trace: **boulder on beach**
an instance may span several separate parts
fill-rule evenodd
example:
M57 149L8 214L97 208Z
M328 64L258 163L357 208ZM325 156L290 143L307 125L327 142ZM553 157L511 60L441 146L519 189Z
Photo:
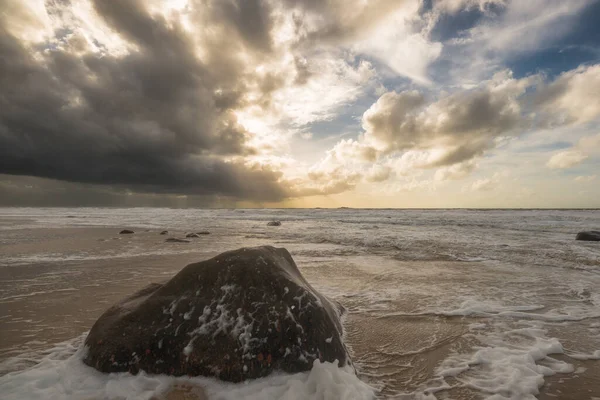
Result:
M237 382L266 376L275 371L293 373L310 370L315 360L333 362L337 360L341 366L351 364L348 352L342 340L342 325L339 319L344 307L320 294L304 279L287 249L262 246L225 252L211 259L188 265L169 281L163 284L152 284L107 310L95 323L85 341L87 349L84 362L102 372L120 372L161 374L215 377L225 381Z
M119 232L121 234L133 234L134 232L134 231L127 229L125 229Z
M166 242L183 243L190 243L190 240L183 239L177 238L169 238L164 241Z
M194 232L186 234L186 238L196 238L201 237L196 233L192 233Z
M592 231L587 231L579 232L576 236L576 240L589 241L600 241L600 231L596 231L594 230Z
M165 235L169 233L169 231L165 230L163 231L162 232L161 230L160 235Z
M267 226L281 226L281 222L279 221L271 221L267 223Z

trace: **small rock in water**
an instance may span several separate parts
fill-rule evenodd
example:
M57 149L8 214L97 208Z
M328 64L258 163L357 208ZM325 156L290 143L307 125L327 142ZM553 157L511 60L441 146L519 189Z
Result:
M104 373L121 372L176 375L206 376L234 382L263 377L277 371L293 373L311 370L315 360L330 362L338 360L340 366L351 365L348 351L342 340L343 332L340 316L344 310L342 306L317 292L303 277L287 249L262 246L225 252L211 259L188 265L169 281L163 284L152 284L107 310L95 323L85 341L88 351L84 359L86 364Z
M267 223L267 226L281 226L281 222L279 221L271 221Z
M198 234L194 233L188 233L186 236L186 238L198 238L199 236Z
M126 229L125 229L121 231L120 230L120 234L133 234L134 232L134 231Z
M207 235L211 233L208 231L200 231L195 233L198 235Z
M161 232L160 231L160 235L165 235L169 233L170 232L166 230Z
M164 241L166 242L183 243L190 243L190 240L175 238L169 238Z
M579 232L576 237L576 240L587 241L600 241L600 231L596 231L594 230L592 231L587 231Z

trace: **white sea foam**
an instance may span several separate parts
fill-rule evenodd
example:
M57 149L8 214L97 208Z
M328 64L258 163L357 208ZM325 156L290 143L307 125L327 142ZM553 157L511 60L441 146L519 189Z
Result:
M206 393L209 399L220 400L236 400L242 398L252 400L286 399L290 400L313 399L348 399L365 400L374 398L374 389L358 379L350 367L339 368L332 363L322 363L316 360L311 371L292 375L276 374L269 377L237 384L224 383L211 378L178 378L161 375L150 375L143 373L134 376L128 373L103 374L83 364L82 359L85 350L73 346L67 343L57 347L32 368L10 373L0 377L0 391L3 400L56 400L111 399L147 400L167 392L175 385L180 384L199 387Z
M565 354L571 358L578 360L600 360L600 350L597 350L589 354L574 352L568 352Z
M451 377L464 387L488 394L488 399L535 399L535 395L539 394L539 389L544 383L544 378L559 373L572 373L574 369L572 365L551 357L552 354L563 354L563 348L560 342L555 338L547 338L544 331L537 322L525 321L520 323L521 327L511 328L507 326L497 326L495 332L479 335L473 335L480 343L473 353L456 353L447 358L436 370L436 374L443 379ZM432 387L427 390L430 394L443 389L444 386L436 388Z

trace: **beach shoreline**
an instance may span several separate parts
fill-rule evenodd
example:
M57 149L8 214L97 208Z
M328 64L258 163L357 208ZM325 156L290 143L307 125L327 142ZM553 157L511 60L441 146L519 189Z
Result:
M0 313L3 339L0 343L0 365L4 366L3 374L28 368L45 357L45 351L56 343L67 342L86 333L104 309L150 283L167 280L187 264L206 259L238 245L271 244L289 249L303 275L323 293L341 302L349 311L345 319L346 337L361 379L378 390L380 398L437 398L476 399L482 394L471 385L488 370L492 374L500 373L494 358L460 373L448 372L468 363L469 355L484 345L499 352L495 357L507 357L499 349L509 345L518 357L525 357L557 339L571 353L592 354L600 345L600 312L596 316L594 282L574 281L583 288L564 297L561 290L544 289L549 298L534 303L534 296L493 302L494 293L500 296L508 282L515 288L534 288L532 278L548 267L531 266L518 277L514 268L471 257L450 261L440 257L407 260L401 251L382 256L380 247L373 252L353 246L292 240L289 226L295 223L283 221L282 227L266 228L266 222L245 219L240 222L234 219L223 221L216 218L204 224L212 233L186 243L166 243L166 237L184 237L189 228L183 226L163 236L159 227L120 225L31 226L32 220L20 218L13 226L5 222L1 247L2 263L0 270ZM577 400L600 396L599 361L577 359L550 351L551 362L543 358L535 363L514 367L527 369L544 364L555 373L544 377L537 399L569 398ZM594 255L573 272L589 278L597 276ZM478 286L486 288L491 297L478 303L463 300ZM190 388L182 388L170 396L191 397ZM137 231L130 235L118 235L126 227ZM362 231L372 235L383 234L375 229ZM572 313L562 318L556 309ZM452 388L440 388L443 381ZM595 251L588 245L584 251Z

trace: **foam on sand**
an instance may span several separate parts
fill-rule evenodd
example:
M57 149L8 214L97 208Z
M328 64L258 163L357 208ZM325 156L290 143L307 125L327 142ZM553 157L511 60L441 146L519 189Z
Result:
M252 400L285 399L289 400L312 399L373 399L375 390L358 379L350 367L339 368L332 363L322 363L316 360L311 371L292 375L274 374L268 377L238 384L225 383L209 378L172 377L163 375L150 375L143 373L136 375L124 373L103 374L83 364L84 348L75 346L74 342L82 343L85 335L73 341L64 343L52 350L35 366L25 370L6 374L0 378L0 391L4 400L20 400L24 399L37 400L119 399L136 400L148 400L170 391L174 387L180 385L201 387L209 399L230 400L242 398Z
M515 323L494 321L489 330L480 332L478 328L465 335L478 343L469 353L456 352L444 360L435 372L438 380L425 391L433 395L436 391L446 390L452 387L463 387L484 394L490 399L535 399L544 383L546 377L558 374L575 372L573 365L552 357L553 354L565 354L564 348L557 338L547 337L543 321L522 320Z

